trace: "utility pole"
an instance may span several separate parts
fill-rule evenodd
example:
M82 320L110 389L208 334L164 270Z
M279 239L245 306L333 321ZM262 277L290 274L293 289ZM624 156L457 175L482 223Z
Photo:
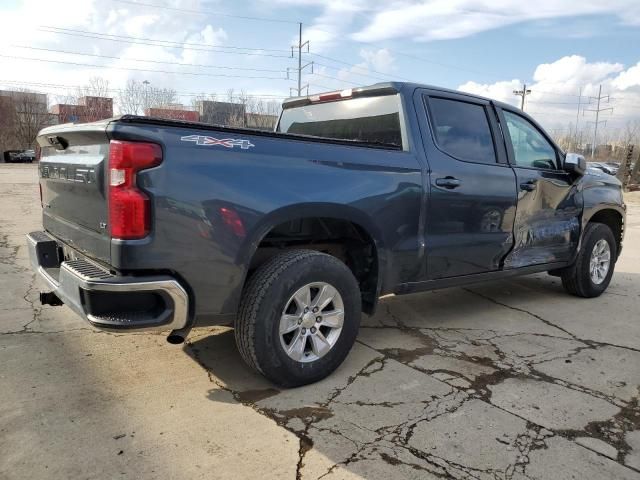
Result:
M311 68L311 73L313 73L313 62L309 62L302 66L302 50L306 45L306 53L310 52L309 51L309 41L302 42L302 24L300 21L299 26L299 37L297 45L292 46L292 51L291 56L294 57L294 49L297 49L298 69L294 69L297 70L297 89L292 88L289 90L297 90L297 96L302 96L302 90L306 88L308 93L309 84L302 85L302 74L304 69L310 66ZM289 78L289 69L287 69L287 78Z
M513 92L516 96L520 96L521 98L521 110L524 111L525 99L527 95L531 94L531 90L527 89L527 85L523 83L523 87L522 90L514 90Z
M575 131L575 143L574 148L577 153L579 148L581 144L581 137L579 140L578 127L579 121L579 117L581 105L581 101L582 87L580 87L578 99L578 107L576 116Z
M605 98L608 103L609 99L609 95L602 96L602 85L600 84L599 88L599 92L597 97L591 97L589 98L597 101L597 105L596 109L589 109L584 111L591 111L596 113L595 122L589 122L594 124L594 131L591 152L591 159L593 160L595 156L597 138L597 134L598 128L599 123L605 123L606 125L606 120L602 121L599 120L599 115L601 111L609 110L613 111L613 107L600 108L601 101Z

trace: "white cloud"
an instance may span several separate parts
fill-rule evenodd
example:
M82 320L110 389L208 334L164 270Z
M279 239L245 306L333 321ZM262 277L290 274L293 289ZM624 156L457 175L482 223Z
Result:
M308 40L314 52L321 52L337 44L341 36L345 35L357 14L367 11L370 3L366 0L262 0L263 4L269 8L280 7L285 11L290 7L322 8L322 13L309 23L305 21L303 32L303 42ZM291 38L292 46L298 43L298 35Z
M371 83L376 80L381 81L389 81L388 77L381 76L387 74L395 70L395 58L388 50L384 49L362 49L359 54L363 61L348 67L340 68L337 72L323 64L315 67L315 74L306 74L305 81L310 83L314 90L334 90L343 89L348 86L356 87Z
M576 55L566 56L552 63L539 65L535 70L533 78L537 82L552 84L557 83L565 83L569 82L573 84L580 85L586 83L594 83L602 80L614 73L622 71L624 67L622 64L605 62L588 63L584 57Z
M517 79L506 81L501 81L491 84L481 84L473 81L469 81L459 86L458 90L469 93L484 96L496 100L516 105L516 103L513 91L522 87L522 82Z
M371 65L372 69L382 73L390 72L393 68L395 59L387 48L384 48L376 50L364 49L360 51L360 55L368 65Z
M539 0L535 2L524 2L516 0L428 0L424 1L406 0L405 1L373 4L370 12L373 18L366 26L352 36L356 40L366 42L387 40L395 38L411 37L416 40L425 41L461 38L485 31L527 21L575 16L611 14L617 16L622 23L640 25L640 5L637 0L609 0L605 2L601 0Z
M623 90L628 89L632 87L636 87L640 86L640 61L634 66L627 70L622 72L612 81L612 85L616 88Z
M532 93L526 97L526 111L536 118L548 128L566 128L570 124L575 124L577 118L582 128L593 119L593 112L589 111L595 108L595 97L602 85L602 95L606 97L602 103L601 108L613 107L613 111L604 111L599 119L608 121L603 131L614 131L625 125L628 121L640 118L640 62L627 70L620 63L597 62L590 63L584 57L573 55L561 58L551 63L538 65L533 73L534 82L526 86ZM459 90L480 95L515 105L520 105L520 97L516 96L512 91L522 89L523 79L513 79L487 84L482 84L470 81L458 86Z
M195 66L178 66L178 62L202 65L275 69L269 57L228 54L208 48L230 44L252 45L245 37L232 38L212 16L180 14L173 10L140 7L97 0L57 0L55 11L65 14L52 16L50 0L24 0L13 6L0 5L0 14L3 26L0 30L0 89L26 87L49 94L49 102L55 102L74 92L76 86L86 84L91 77L98 76L108 79L114 98L129 78L149 81L158 88L172 88L180 92L223 92L230 88L252 91L258 82L248 78L248 72ZM261 80L259 84L261 91L285 95L289 92L287 82L280 80ZM209 0L172 0L171 7L204 10L211 8ZM43 26L114 35L112 41L97 39L82 33L68 31L53 33ZM147 39L156 39L172 43L166 46L155 46ZM281 73L272 74L254 74L285 78L285 65ZM180 100L187 105L191 102L191 96L183 96ZM99 55L103 57L76 55L59 51ZM237 75L237 77L211 76L214 74ZM202 44L197 47L188 47L188 43ZM125 37L135 37L139 40L134 42ZM186 75L190 71L199 75Z

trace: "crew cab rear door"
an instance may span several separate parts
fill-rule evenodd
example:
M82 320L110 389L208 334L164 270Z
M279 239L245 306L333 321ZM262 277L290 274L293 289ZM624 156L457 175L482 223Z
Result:
M506 159L506 153L493 105L488 101L479 98L447 91L419 89L414 96L428 165L429 192L426 219L426 272L428 280L432 280L495 271L502 268L502 261L513 245L513 227L517 196L515 174Z
M505 139L509 161L517 177L518 197L514 231L514 247L504 261L504 269L565 261L570 260L578 245L580 229L580 217L582 210L582 198L571 176L561 169L561 152L540 126L529 117L514 109L497 108L498 113Z

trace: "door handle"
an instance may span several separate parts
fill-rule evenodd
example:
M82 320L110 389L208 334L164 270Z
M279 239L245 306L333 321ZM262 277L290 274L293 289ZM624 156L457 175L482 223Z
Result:
M436 179L435 184L438 186L443 187L449 189L453 189L458 187L461 185L461 181L453 177L449 176L448 176L444 178L440 178Z
M524 191L530 191L528 192L534 191L537 187L536 182L535 180L531 180L526 182L522 182L520 185L520 189Z

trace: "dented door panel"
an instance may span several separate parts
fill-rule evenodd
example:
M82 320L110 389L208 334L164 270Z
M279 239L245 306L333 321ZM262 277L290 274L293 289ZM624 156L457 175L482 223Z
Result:
M519 183L535 182L536 187L533 191L521 190L518 196L514 233L514 247L504 261L504 268L516 268L545 263L569 261L578 245L581 227L580 222L583 205L581 190L565 172L540 171L514 167Z

